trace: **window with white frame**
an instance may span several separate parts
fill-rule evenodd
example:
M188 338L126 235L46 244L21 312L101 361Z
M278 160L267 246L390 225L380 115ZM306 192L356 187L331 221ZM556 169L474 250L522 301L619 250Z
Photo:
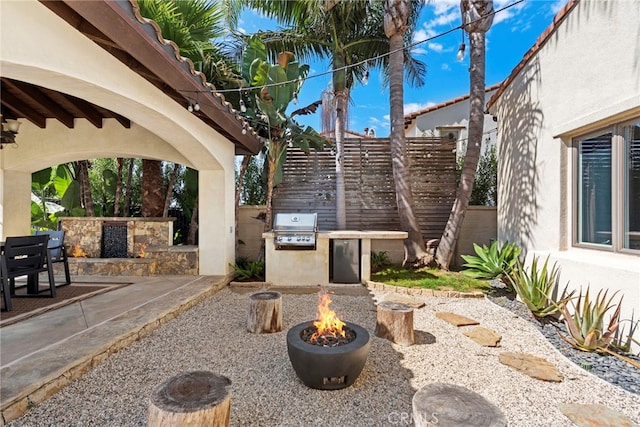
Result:
M447 138L452 141L456 141L459 139L461 130L465 127L453 126L440 126L436 128L440 137Z
M576 212L575 243L579 245L616 251L640 251L640 117L629 122L620 123L601 131L578 138L575 143L577 153L576 160Z

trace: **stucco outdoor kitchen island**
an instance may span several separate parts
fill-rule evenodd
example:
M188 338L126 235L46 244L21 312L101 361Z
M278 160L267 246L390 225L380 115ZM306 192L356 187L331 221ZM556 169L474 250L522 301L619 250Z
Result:
M371 241L381 239L404 239L408 238L408 233L400 231L359 231L344 230L340 231L320 231L317 235L315 249L298 250L276 249L275 239L275 232L266 232L261 235L265 240L266 251L265 258L266 263L265 270L266 281L278 286L296 286L323 285L331 283L330 278L330 250L333 240L340 240L351 239L359 241L359 270L360 282L370 281L371 269L370 257L371 253Z

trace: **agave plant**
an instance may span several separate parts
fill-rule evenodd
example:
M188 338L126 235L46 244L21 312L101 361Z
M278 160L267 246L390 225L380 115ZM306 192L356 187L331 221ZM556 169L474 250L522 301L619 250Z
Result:
M505 242L503 246L499 248L497 241L493 241L490 247L484 245L480 246L474 243L474 250L478 256L468 255L461 255L466 263L462 266L468 268L461 272L470 277L481 279L493 279L508 276L512 273L521 252L521 249L514 243Z
M609 298L607 298L608 290L600 290L597 295L595 301L592 301L589 296L589 286L583 300L582 293L578 296L576 304L571 301L573 308L573 314L567 309L568 301L558 305L570 336L568 337L561 335L563 339L576 348L581 350L590 352L597 351L606 351L614 337L619 324L619 319L621 307L622 296L615 311L609 320L607 328L604 328L604 318L606 313L616 305L612 303L613 299L618 292L617 291Z
M552 268L548 271L548 266L549 256L545 261L542 269L538 270L538 257L534 256L530 269L527 271L518 260L512 274L506 276L520 298L527 306L534 316L541 317L552 315L559 312L559 307L567 302L572 298L573 292L567 295L565 287L561 300L556 302L555 297L557 293L558 268L555 262Z

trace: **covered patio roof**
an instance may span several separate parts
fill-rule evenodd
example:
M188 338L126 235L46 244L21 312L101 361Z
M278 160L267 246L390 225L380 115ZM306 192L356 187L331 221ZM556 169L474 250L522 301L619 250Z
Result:
M80 32L132 70L155 86L172 99L186 108L197 95L201 110L194 113L199 119L235 144L235 151L237 155L258 153L263 144L263 140L222 95L215 92L215 88L206 82L205 76L195 70L191 61L181 56L175 43L163 39L158 25L140 15L137 4L134 0L82 2L84 1L42 1L41 3ZM102 119L115 118L124 128L129 128L131 124L129 119L109 110L73 96L13 79L2 77L0 82L2 90L1 111L4 118L25 118L40 128L46 128L46 118L56 119L70 129L74 127L74 118L85 118L97 128L102 128Z

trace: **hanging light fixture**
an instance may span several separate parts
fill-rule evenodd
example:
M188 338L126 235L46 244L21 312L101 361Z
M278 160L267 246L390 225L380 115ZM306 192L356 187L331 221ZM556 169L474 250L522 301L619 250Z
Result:
M22 123L20 121L12 119L2 119L2 126L0 144L0 149L3 149L5 144L13 144L15 148L17 148L17 144L15 140L18 133L19 128Z
M464 59L465 55L466 46L464 40L464 30L462 30L462 41L459 47L456 57L458 61L462 61Z

